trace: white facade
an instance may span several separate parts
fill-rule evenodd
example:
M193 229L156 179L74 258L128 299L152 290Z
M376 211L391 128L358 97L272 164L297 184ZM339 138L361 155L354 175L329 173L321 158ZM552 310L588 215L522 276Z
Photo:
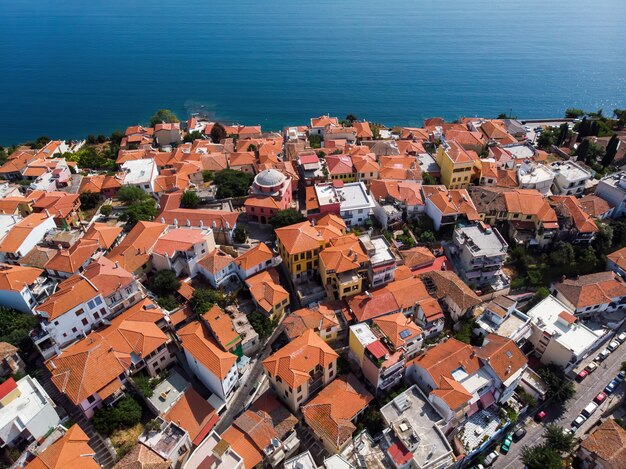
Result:
M32 228L24 238L17 249L11 252L0 252L0 257L4 256L5 259L10 260L16 260L22 257L32 250L45 236L50 231L56 228L56 224L53 217L49 216L41 221L38 225ZM10 236L11 232L7 235Z
M340 202L340 216L345 222L347 226L355 226L362 225L370 216L374 207L374 202L365 185L363 182L346 183L342 188L338 188L337 192Z
M174 270L179 277L183 273L191 277L195 276L201 268L197 262L215 249L215 243L213 230L209 228L205 228L203 233L204 239L192 245L189 249L183 250L176 250L173 255L158 252L158 242L152 253L152 266L156 271L165 270Z
M238 383L238 375L236 363L235 363L228 372L224 380L221 379L210 371L187 350L184 350L187 363L192 372L203 384L203 385L222 400L225 401Z
M127 161L120 167L124 172L123 185L132 185L154 194L154 184L158 174L158 169L154 159L139 159L137 160Z
M229 280L230 277L237 274L236 266L234 262L230 262L227 266L220 270L214 273L204 268L201 264L197 264L197 272L205 277L214 289L219 289L225 281Z
M57 426L60 420L51 399L37 381L29 376L26 376L17 382L17 388L9 393L2 399L3 405L0 409L0 447L11 446L20 437L30 441L39 439L45 436L49 430Z
M520 188L525 189L534 189L538 191L544 196L548 194L552 185L555 176L554 172L545 166L526 161L517 168L517 174Z
M550 165L551 170L556 174L551 188L553 195L578 195L582 194L585 187L585 183L592 178L592 173L577 163L572 161L565 162L555 162Z
M626 214L626 171L621 171L602 178L596 187L595 194L606 201L613 207L612 216L615 217L620 217Z

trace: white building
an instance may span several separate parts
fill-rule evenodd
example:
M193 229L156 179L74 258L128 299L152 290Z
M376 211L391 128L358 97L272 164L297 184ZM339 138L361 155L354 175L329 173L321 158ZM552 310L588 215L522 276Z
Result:
M498 296L484 305L483 311L476 316L476 322L481 331L481 335L485 335L494 333L512 340L521 346L531 334L530 318L516 308L517 302L509 296Z
M234 282L238 281L238 274L234 258L220 249L214 249L197 262L197 272L203 276L214 288L218 289L229 282Z
M394 280L395 276L395 271L397 266L395 257L392 252L388 242L383 236L373 237L367 234L359 236L359 240L369 258L367 275L368 274L369 287L374 288L379 287Z
M324 207L339 205L340 216L345 222L347 227L354 226L363 225L373 212L375 204L364 183L362 182L343 183L342 181L336 181L332 184L321 184L315 186L315 192L320 209ZM322 214L328 212L322 210Z
M48 232L56 228L56 224L53 217L44 212L40 213L32 213L11 227L10 231L6 234L0 243L0 260L4 260L7 262L14 262L28 253L43 239Z
M237 356L218 347L210 337L210 333L201 322L192 322L179 331L178 335L181 340L187 363L191 371L209 390L224 402L239 383L237 368Z
M154 269L158 271L163 270L173 270L178 277L183 273L191 277L195 276L198 271L198 263L206 254L215 250L215 241L212 228L206 228L198 229L194 228L178 228L172 230L160 237L153 248L152 257L152 264Z
M553 194L558 195L577 195L582 194L585 187L585 183L593 177L591 172L578 163L573 161L565 162L553 162L550 166L551 170L556 174L551 189Z
M0 386L0 447L11 447L23 441L29 442L44 437L50 430L58 425L60 420L52 401L40 384L28 375L16 382L11 377Z
M531 319L531 335L528 340L533 344L535 355L539 357L542 363L548 364L552 363L564 367L567 371L577 364L593 350L599 338L593 331L578 322L571 309L554 297L550 295L532 308L527 314Z
M197 469L210 460L211 469L244 469L244 459L234 451L232 447L227 443L213 430L193 452L183 466L183 469Z
M154 184L158 174L158 169L155 160L150 158L151 159L142 159L127 161L121 167L124 173L123 180L123 185L131 185L154 194Z
M596 187L595 194L606 201L613 207L612 216L615 217L620 217L626 214L626 171L620 171L606 176L600 180Z
M517 168L517 174L520 188L525 189L534 189L538 191L544 196L548 194L552 185L555 176L554 172L544 165L539 164L526 160Z
M33 313L33 310L40 299L51 294L53 286L52 283L47 283L41 276L43 270L34 268L4 264L0 264L0 306L11 308L15 309L24 313Z

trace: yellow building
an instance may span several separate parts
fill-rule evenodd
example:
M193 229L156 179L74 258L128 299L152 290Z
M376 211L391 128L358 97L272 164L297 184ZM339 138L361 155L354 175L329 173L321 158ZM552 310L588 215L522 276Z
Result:
M289 294L281 285L278 273L273 267L246 279L246 284L250 291L253 301L264 314L271 319L278 319L282 318L289 308L290 303Z
M437 163L440 167L441 179L443 185L450 189L457 189L466 188L469 186L474 167L480 164L478 156L473 152L469 152L456 142L452 140L441 144L438 148L437 153Z
M367 265L368 257L355 234L350 234L331 240L331 245L319 253L319 271L328 299L340 300L361 293Z
M319 266L319 254L329 243L330 239L342 236L345 232L345 224L342 219L334 215L330 214L319 219L315 225L308 221L276 229L275 233L278 240L278 251L294 282L305 281L317 274Z

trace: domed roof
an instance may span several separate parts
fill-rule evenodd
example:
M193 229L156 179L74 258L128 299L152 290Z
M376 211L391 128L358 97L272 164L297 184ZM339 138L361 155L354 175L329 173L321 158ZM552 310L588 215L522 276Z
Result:
M286 180L286 176L279 171L275 169L266 169L261 172L255 177L255 181L257 185L267 187L273 187L282 184Z

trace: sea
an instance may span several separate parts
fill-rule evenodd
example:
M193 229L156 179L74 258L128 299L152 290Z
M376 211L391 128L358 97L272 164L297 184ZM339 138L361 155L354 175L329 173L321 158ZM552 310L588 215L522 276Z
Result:
M497 116L501 112L521 118L558 117L570 106L610 114L614 108L626 108L626 0L234 0L226 1L204 0L0 0L0 145L14 144L44 135L61 139L77 139L90 134L103 134L147 121L158 108L170 108L183 120L196 111L223 122L261 125L270 131L309 122L309 117L329 114L343 118L347 113L382 124L420 126L425 117Z

